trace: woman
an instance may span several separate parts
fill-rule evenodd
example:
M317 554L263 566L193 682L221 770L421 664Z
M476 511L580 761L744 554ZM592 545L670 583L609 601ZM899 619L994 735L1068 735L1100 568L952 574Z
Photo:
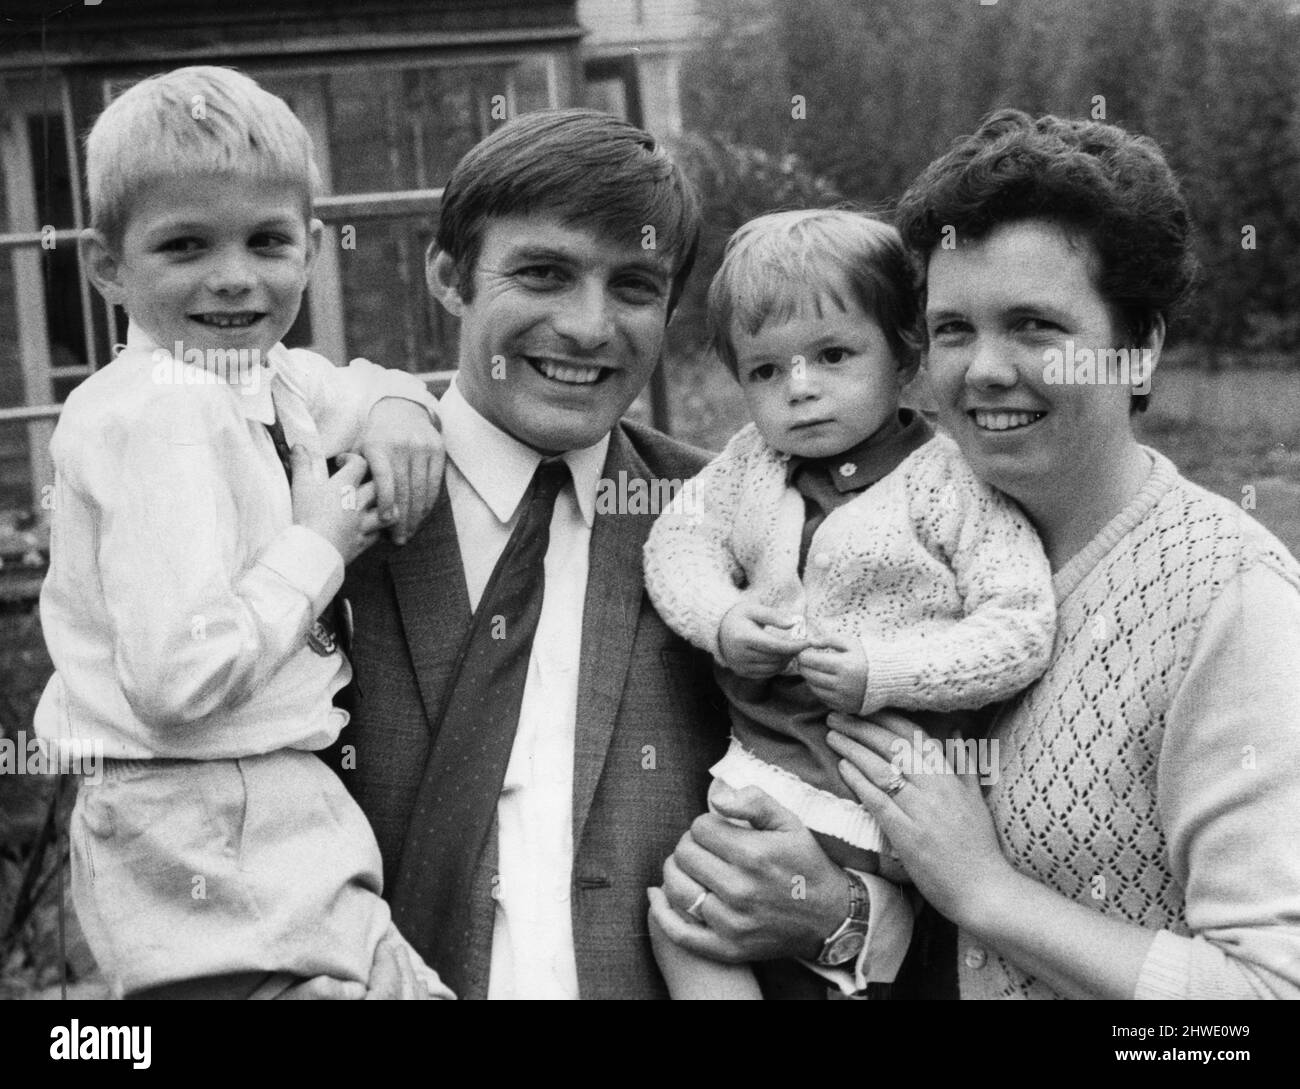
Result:
M1111 126L1004 111L931 165L902 198L897 225L925 265L929 379L942 420L979 476L1020 502L1039 532L1053 567L1060 625L1047 675L1000 712L989 735L997 743L998 775L983 791L974 777L927 773L915 753L918 729L898 714L835 721L844 778L883 827L906 873L929 904L958 927L957 974L961 997L1300 997L1300 568L1278 541L1237 507L1184 480L1164 456L1138 444L1130 427L1164 340L1166 316L1186 293L1192 273L1186 205L1156 145Z

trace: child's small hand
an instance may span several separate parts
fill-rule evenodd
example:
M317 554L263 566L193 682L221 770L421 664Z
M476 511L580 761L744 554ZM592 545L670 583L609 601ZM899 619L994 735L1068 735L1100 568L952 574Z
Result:
M868 661L864 648L858 639L833 633L820 633L812 637L812 646L799 655L798 664L799 671L815 694L832 709L856 715L861 710L866 693L868 674Z
M754 679L767 678L780 673L789 661L811 645L808 640L794 638L774 632L771 628L789 628L798 621L775 609L750 601L741 601L724 616L719 633L719 648L724 664L739 676Z
M411 537L432 509L440 490L445 458L443 439L428 411L416 402L394 397L379 400L370 411L357 448L369 464L377 495L377 506L384 525L391 526L394 541L401 546Z
M340 553L345 564L350 563L375 541L381 526L375 506L376 492L374 483L362 483L367 467L366 459L356 454L343 455L339 469L331 478L328 474L324 459L318 455L314 457L304 446L296 445L292 451L292 503L294 523L313 530L332 544Z

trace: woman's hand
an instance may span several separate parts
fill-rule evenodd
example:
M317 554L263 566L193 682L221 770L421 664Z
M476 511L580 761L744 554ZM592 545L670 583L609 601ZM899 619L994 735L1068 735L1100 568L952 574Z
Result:
M995 893L1000 881L1014 877L1014 870L1005 859L975 774L958 774L944 761L944 772L935 771L933 759L922 762L922 745L931 738L915 723L896 713L882 711L866 720L836 713L829 716L829 745L842 756L840 774L866 810L877 819L913 883L934 908L963 927L978 915L978 899ZM899 769L904 784L891 796L883 790Z

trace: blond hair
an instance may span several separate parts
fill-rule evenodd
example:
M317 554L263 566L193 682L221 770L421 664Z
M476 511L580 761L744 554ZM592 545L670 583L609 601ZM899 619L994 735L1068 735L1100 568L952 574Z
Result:
M226 172L302 184L305 215L321 185L307 130L282 99L260 87L254 80L232 69L213 66L189 66L139 81L111 102L97 119L86 140L86 165L92 226L117 245L128 221L130 198L143 186L162 176L202 172Z

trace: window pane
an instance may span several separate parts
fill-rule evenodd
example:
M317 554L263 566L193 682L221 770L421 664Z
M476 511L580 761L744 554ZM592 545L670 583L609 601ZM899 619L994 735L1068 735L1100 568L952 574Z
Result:
M355 224L355 248L340 250L340 269L346 313L346 337L348 356L363 356L385 366L420 372L450 367L447 328L441 307L430 299L424 280L424 253L435 232L432 219L405 218L388 220L366 220Z
M0 513L31 508L31 482L29 456L28 426L22 424L0 423ZM18 338L12 334L0 337L0 407L16 407L25 403ZM0 329L17 330L16 301L14 287L13 261L8 254L0 255ZM0 515L0 524L11 520Z
M438 188L444 185L457 160L510 114L551 106L547 59L537 58L503 64L339 72L323 78L334 194ZM363 355L385 365L418 371L452 368L455 360L455 324L428 295L424 277L424 255L436 228L431 218L355 222L355 249L339 249L348 355Z
M77 255L74 243L61 243L53 249L41 251L46 315L52 367L79 366L87 362ZM28 124L39 225L65 229L75 226L71 174L67 158L64 125L59 114L30 116Z

